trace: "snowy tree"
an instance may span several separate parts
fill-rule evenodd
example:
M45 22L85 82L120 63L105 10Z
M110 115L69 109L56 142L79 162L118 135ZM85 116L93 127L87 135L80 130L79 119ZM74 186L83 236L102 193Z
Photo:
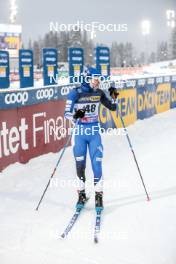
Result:
M155 63L156 61L156 53L155 52L151 52L151 53L148 60L149 63Z
M33 47L32 39L30 38L28 42L27 48L31 50Z
M139 57L138 61L140 65L143 64L141 65L145 64L146 56L145 57L145 52L141 52Z
M70 33L70 46L79 47L81 46L82 40L81 32L78 26L76 29L77 30L72 30Z
M171 41L171 59L176 59L176 28L174 28L172 32Z
M38 41L34 41L33 46L34 60L34 65L37 65L39 67L41 64L41 51Z
M164 41L163 41L159 43L158 42L157 51L157 61L163 61L168 60L169 53L168 48L168 43Z

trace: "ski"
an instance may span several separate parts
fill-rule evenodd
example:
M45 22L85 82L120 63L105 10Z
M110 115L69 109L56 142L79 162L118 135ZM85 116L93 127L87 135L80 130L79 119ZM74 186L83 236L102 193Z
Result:
M99 237L101 222L101 211L102 210L96 212L96 218L94 232L94 242L97 243L99 242Z
M75 212L72 217L68 224L68 225L63 233L62 232L61 238L65 238L71 230L76 222L81 212L84 208L85 204L82 208L76 208ZM88 197L86 201L86 204L89 199Z

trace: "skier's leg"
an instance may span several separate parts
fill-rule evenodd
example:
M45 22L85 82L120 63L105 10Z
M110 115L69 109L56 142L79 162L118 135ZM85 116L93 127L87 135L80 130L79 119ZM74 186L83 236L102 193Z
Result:
M102 168L103 148L100 135L99 133L96 134L91 136L89 143L89 150L92 167L94 175L95 192L96 191L103 191L103 185Z
M84 204L86 199L85 188L85 175L86 159L87 147L87 143L83 135L75 135L74 138L74 145L73 150L76 163L76 167L78 184L78 200L77 207L82 207Z
M102 210L103 208L103 184L102 167L103 149L102 143L101 141L101 137L99 133L96 134L91 136L91 138L89 142L89 150L92 166L93 171L94 175L95 195L96 210Z

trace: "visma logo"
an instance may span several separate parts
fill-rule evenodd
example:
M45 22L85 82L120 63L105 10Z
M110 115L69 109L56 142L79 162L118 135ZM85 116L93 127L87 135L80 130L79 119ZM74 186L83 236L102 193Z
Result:
M54 89L52 88L48 89L41 89L37 91L36 96L36 97L38 100L43 99L49 99L50 100L54 95Z
M8 104L12 104L19 103L23 105L28 101L29 95L28 97L28 92L20 92L16 93L10 93L5 96L5 103Z

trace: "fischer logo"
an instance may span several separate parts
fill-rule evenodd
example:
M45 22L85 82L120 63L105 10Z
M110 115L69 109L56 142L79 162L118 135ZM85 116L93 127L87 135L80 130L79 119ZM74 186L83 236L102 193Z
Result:
M10 104L21 103L23 105L27 102L29 97L28 92L19 92L15 93L10 93L6 94L5 98L5 102L6 104Z
M54 95L54 89L52 88L48 89L41 89L36 92L36 97L38 100L43 99L49 99L50 100Z

